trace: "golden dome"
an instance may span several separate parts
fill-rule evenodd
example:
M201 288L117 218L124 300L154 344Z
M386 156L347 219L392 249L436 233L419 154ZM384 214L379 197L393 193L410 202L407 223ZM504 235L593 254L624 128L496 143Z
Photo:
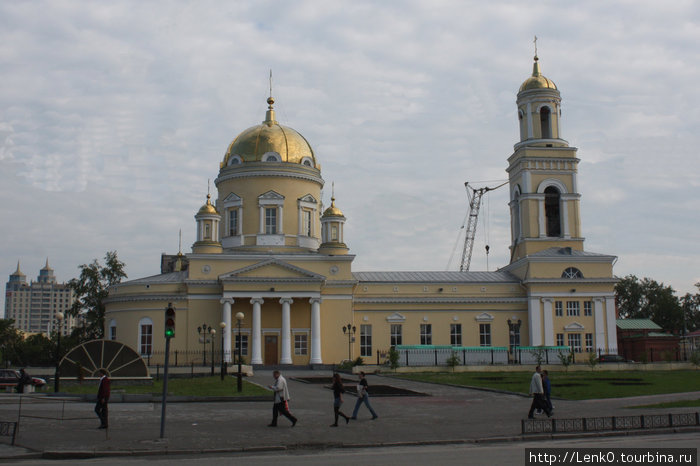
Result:
M519 92L535 89L552 89L556 90L557 88L554 82L541 74L538 61L538 57L535 55L534 59L533 70L532 76L525 80L519 88Z
M276 155L280 162L303 164L317 169L313 150L306 139L294 129L280 125L275 119L275 113L273 108L274 100L271 96L267 101L269 105L266 115L266 119L261 124L249 128L240 133L228 147L223 162L223 167L239 163L268 161L269 155Z
M333 196L331 199L331 206L325 210L322 216L325 217L345 217L340 209L336 207L334 203L335 199Z
M210 194L207 194L207 199L206 204L202 206L199 210L197 215L219 215L219 214L215 207L212 205L210 200L211 196Z

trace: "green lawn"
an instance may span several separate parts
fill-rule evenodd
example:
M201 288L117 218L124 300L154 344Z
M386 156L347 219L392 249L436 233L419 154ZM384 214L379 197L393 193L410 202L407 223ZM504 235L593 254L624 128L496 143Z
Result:
M222 383L219 375L212 377L180 378L168 378L168 393L177 396L272 396L272 392L255 384L250 383L243 379L243 391L239 394L237 390L237 384L236 377L226 376ZM131 385L123 384L118 381L112 381L111 389L113 393L123 392L129 394L151 394L162 395L163 383L162 378L158 381L154 380L152 385L138 384ZM60 387L62 392L74 394L87 394L96 393L98 384L86 382L80 385L70 385L64 384Z
M549 375L552 386L552 397L575 400L605 398L613 398L670 393L700 391L700 371L605 371L601 370L578 372L550 371ZM498 372L452 373L435 373L397 374L397 377L421 381L468 386L483 387L524 393L528 392L532 372Z

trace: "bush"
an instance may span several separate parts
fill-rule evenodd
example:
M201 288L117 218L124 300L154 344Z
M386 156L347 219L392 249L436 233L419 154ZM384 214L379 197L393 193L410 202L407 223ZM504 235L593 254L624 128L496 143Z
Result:
M398 351L392 346L389 351L388 356L388 360L390 368L395 371L399 366L399 360L400 356Z
M598 363L598 360L597 355L595 352L591 352L587 361L587 363L591 368L593 371Z
M700 367L700 350L697 350L690 354L690 361L698 370Z
M461 363L461 360L457 352L453 350L451 355L450 357L446 359L446 364L450 367L452 368L453 372L455 371L455 367Z
M565 369L566 373L568 370L569 364L570 366L573 361L574 355L572 352L563 353L565 352L559 352L557 355L562 365Z
M364 365L364 361L363 358L358 356L354 361L353 364L353 366L360 366Z

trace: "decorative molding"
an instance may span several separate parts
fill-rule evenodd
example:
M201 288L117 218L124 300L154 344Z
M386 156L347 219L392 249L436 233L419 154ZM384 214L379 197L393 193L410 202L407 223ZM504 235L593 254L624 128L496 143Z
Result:
M486 312L481 313L474 317L477 322L491 322L495 319L493 315Z
M573 322L563 327L564 330L570 332L580 331L585 330L585 326L577 322Z
M392 323L405 322L406 319L405 316L397 312L394 312L394 313L386 317L386 321Z

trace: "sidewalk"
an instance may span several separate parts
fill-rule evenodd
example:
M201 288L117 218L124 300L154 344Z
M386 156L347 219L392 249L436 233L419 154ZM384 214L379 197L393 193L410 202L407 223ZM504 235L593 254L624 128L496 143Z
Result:
M301 383L290 378L330 376L330 371L284 371L291 394L290 409L300 420L294 428L282 417L277 428L270 428L272 401L265 401L168 403L164 440L159 437L161 405L157 403L110 403L110 431L96 429L99 422L93 411L93 403L51 401L23 398L22 415L15 447L10 447L8 437L0 438L0 458L35 456L76 458L93 456L217 452L283 449L346 447L457 442L520 441L520 422L527 414L531 399L523 396L416 382L369 374L370 394L372 385L389 385L429 394L421 397L375 397L370 400L380 419L374 420L363 405L356 420L333 429L329 426L333 421L332 392L322 385ZM700 392L606 400L556 401L555 417L608 416L630 413L623 407L679 399L698 399ZM0 396L0 420L17 420L17 395ZM264 386L271 384L272 376L268 373L258 373L249 380ZM351 416L356 398L346 394L342 411ZM698 409L644 410L650 413L686 412ZM67 420L43 419L38 417L62 417Z

